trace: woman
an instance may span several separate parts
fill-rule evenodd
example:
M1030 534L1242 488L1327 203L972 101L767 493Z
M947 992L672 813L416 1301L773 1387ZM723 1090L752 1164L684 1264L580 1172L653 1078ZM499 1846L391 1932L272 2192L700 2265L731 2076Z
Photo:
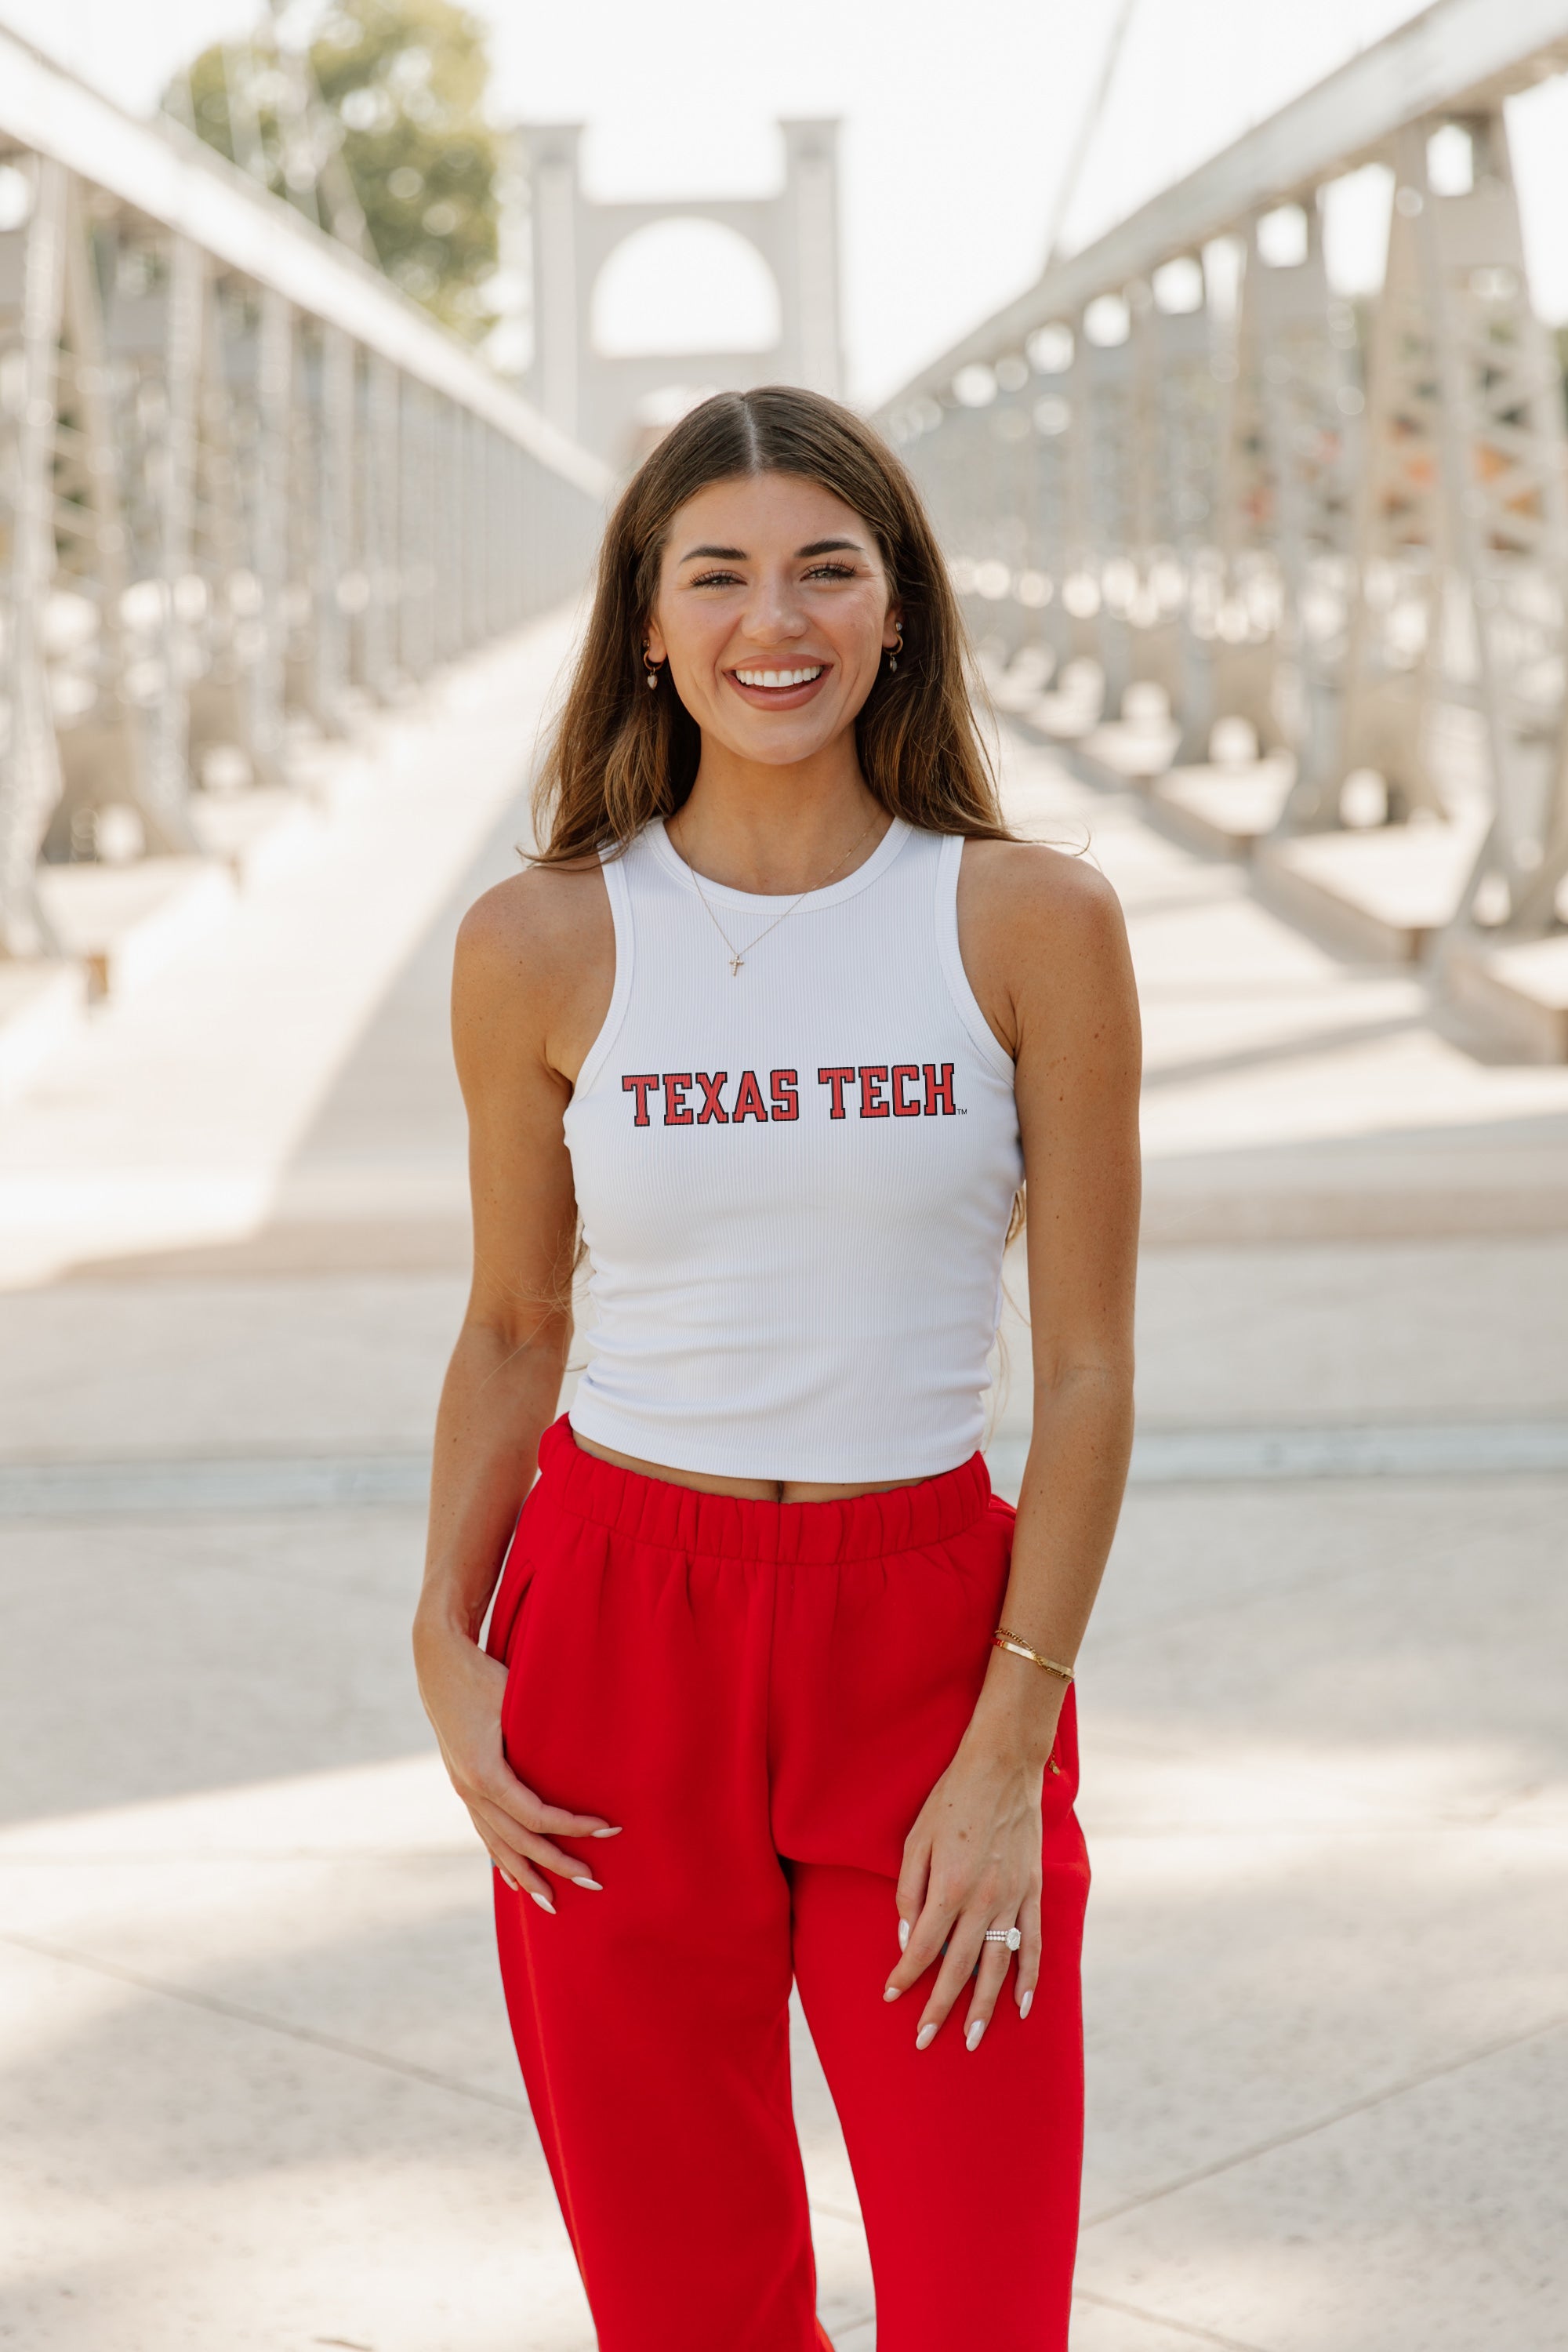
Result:
M1007 836L972 725L956 609L916 492L889 450L848 412L801 390L713 397L670 432L626 488L607 530L589 628L542 782L538 858L469 912L456 961L455 1047L470 1119L476 1276L437 1422L429 1569L415 1637L422 1692L449 1771L495 1864L500 1964L524 2077L605 2352L804 2352L820 2343L805 2197L789 2099L787 1999L796 1981L856 2168L875 2273L879 2352L1059 2352L1066 2343L1082 2137L1079 1950L1087 1869L1072 1807L1078 1765L1069 1674L1115 1526L1130 1444L1138 1055L1135 1002L1117 902L1088 865ZM1017 1517L990 1492L978 1452L1004 1245L1026 1173L1036 1415ZM570 1420L552 1421L566 1361L579 1217L597 1320Z

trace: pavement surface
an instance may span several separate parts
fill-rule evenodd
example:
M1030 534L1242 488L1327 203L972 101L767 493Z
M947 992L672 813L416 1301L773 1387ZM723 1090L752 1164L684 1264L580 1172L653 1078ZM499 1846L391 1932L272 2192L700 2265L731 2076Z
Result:
M464 1289L463 1135L444 1042L446 968L458 914L512 859L524 768L568 635L552 624L458 671L400 722L314 851L65 1052L0 1133L0 1717L5 1726L0 1828L0 2343L47 2352L590 2352L593 2336L515 2070L489 1943L487 1870L432 1755L406 1662L424 1449ZM1568 2346L1568 1739L1563 1436L1568 1422L1568 1071L1510 1068L1434 1022L1419 980L1336 961L1255 905L1242 877L1152 832L1136 802L1072 783L1046 752L1007 745L1008 795L1021 823L1098 856L1126 902L1148 1016L1150 1222L1142 1286L1141 1461L1082 1669L1086 1822L1096 1874L1086 1965L1091 2120L1074 2352L1563 2352ZM828 2327L840 2352L872 2352L876 2325L852 2179L809 2040L798 2032L798 2095ZM1026 1332L1009 1315L991 1453L999 1486L1014 1479L1027 1430Z

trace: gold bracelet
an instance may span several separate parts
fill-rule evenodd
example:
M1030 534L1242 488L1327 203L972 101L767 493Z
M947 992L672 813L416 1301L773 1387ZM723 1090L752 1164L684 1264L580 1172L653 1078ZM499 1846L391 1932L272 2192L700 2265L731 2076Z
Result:
M1042 1654L1004 1626L998 1626L992 1638L993 1645L1027 1659L1037 1666L1071 1685L1075 1680L1074 1670Z

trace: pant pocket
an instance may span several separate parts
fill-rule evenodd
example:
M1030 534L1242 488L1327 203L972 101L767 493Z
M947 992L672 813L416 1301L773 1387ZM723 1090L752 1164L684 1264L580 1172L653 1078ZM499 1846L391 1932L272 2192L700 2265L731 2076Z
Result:
M542 1488L537 1481L521 1507L510 1540L489 1615L484 1645L488 1654L503 1662L509 1661L522 1606L538 1563L542 1513L537 1505Z

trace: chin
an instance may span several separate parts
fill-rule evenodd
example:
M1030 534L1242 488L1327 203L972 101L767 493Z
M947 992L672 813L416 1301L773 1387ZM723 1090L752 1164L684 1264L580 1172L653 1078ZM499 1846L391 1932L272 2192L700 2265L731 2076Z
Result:
M834 740L839 730L821 724L812 713L814 723L809 729L790 726L791 714L760 715L751 726L737 727L731 723L704 727L703 731L736 757L762 765L793 765L816 755Z
M834 739L830 733L781 741L769 731L759 740L745 747L744 755L758 764L786 766L799 764L822 751Z

